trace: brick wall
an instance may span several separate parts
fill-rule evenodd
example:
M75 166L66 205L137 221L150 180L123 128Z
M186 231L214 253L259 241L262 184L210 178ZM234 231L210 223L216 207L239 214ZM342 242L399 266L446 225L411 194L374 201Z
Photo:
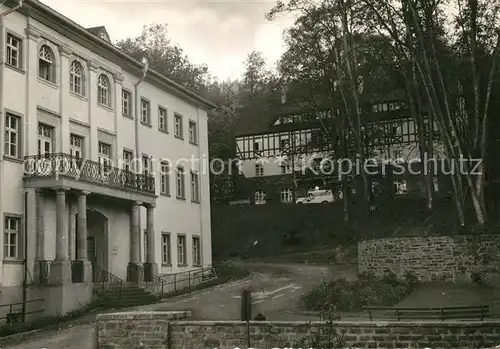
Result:
M500 321L443 323L439 322L404 323L372 322L338 322L331 324L331 327L320 322L250 322L249 326L239 321L228 322L198 321L178 321L179 317L187 316L187 313L161 312L149 313L123 313L97 315L97 349L154 349L215 348L222 349L247 348L269 348L302 347L315 347L312 342L299 342L303 338L313 338L321 328L324 336L334 333L338 335L336 343L322 342L323 347L334 344L336 348L415 348L479 348L492 347L500 343Z
M466 235L392 238L369 240L358 243L358 272L371 272L377 275L382 275L385 271L390 270L402 278L406 272L412 272L422 280L428 281L440 279L452 281L465 278L469 278L472 273L478 273L485 277L500 272L500 235Z

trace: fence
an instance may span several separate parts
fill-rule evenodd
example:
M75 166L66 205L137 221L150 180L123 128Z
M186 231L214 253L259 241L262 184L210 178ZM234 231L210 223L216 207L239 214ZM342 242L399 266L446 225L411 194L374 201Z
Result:
M12 303L3 305L0 305L0 314L5 314L0 319L1 320L6 320L5 324L9 326L24 323L26 322L26 316L33 314L42 313L45 309L40 307L43 306L44 299L42 298L31 300L26 302L26 310L23 314L23 302ZM38 309L29 309L34 305L38 305L41 304L43 305L36 307Z

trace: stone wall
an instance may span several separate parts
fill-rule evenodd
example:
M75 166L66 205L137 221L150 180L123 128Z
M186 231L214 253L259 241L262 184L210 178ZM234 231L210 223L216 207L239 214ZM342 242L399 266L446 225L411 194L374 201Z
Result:
M500 270L500 235L485 235L466 235L390 238L363 241L358 243L358 269L359 273L370 272L380 276L387 271L391 271L402 278L406 272L412 272L421 280L425 281L442 279L441 280L455 281L466 278L470 279L471 275L475 273L485 276L494 274L498 274Z
M405 322L336 322L330 327L321 322L250 322L248 326L245 322L235 321L231 322L223 321L218 322L206 321L178 321L179 317L186 317L188 313L178 312L152 312L150 313L127 313L103 314L98 316L96 325L97 349L159 349L208 348L212 349L257 348L269 348L302 347L314 347L312 343L299 343L302 338L313 338L319 329L323 329L325 335L335 333L338 339L335 343L323 343L323 347L336 346L332 348L422 348L429 347L434 349L443 348L479 348L492 347L500 343L500 321L478 322L456 322L452 323L432 322L409 323Z

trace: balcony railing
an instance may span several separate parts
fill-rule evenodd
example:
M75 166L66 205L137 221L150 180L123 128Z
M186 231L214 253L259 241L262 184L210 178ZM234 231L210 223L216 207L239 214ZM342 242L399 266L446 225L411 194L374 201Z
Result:
M41 177L60 178L58 177L70 178L108 186L119 189L135 191L151 194L155 194L155 180L153 176L147 176L142 174L138 174L106 164L102 164L98 162L72 156L68 154L58 153L53 154L26 156L24 163L24 177L31 178Z

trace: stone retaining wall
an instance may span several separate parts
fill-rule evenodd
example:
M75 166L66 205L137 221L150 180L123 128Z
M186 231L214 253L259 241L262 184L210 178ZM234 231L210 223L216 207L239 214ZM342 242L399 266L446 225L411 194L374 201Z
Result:
M454 281L465 278L470 279L472 273L485 275L500 273L500 235L458 235L453 236L406 237L400 238L388 238L363 241L358 243L358 269L359 273L370 272L380 276L387 271L391 271L402 278L406 272L413 272L421 281L440 280Z
M320 328L327 334L336 333L339 340L330 347L327 343L323 343L323 347L336 348L430 348L479 348L492 347L500 343L500 321L478 322L456 322L452 323L428 322L335 322L330 327L323 322L250 322L249 325L240 321L179 321L179 319L188 316L188 312L152 312L148 313L122 313L98 315L96 327L97 349L154 349L214 348L223 349L246 348L299 348L301 344L303 348L314 347L313 343L300 343L303 338L313 338Z

